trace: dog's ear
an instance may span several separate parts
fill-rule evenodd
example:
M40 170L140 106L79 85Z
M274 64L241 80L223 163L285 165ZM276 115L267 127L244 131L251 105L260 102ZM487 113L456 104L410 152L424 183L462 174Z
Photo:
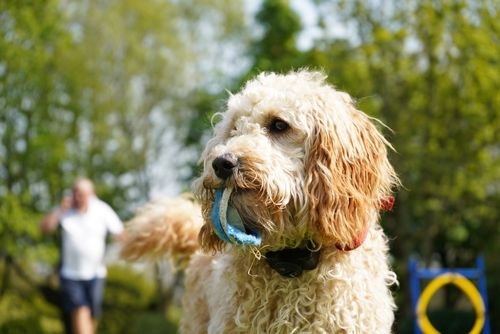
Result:
M306 187L310 208L310 218L315 226L316 240L327 245L336 244L339 249L351 249L359 246L360 238L365 235L368 224L378 217L381 196L390 195L392 186L397 184L397 178L393 169L388 160L386 145L390 146L366 114L355 109L348 94L336 92L337 97L333 107L326 107L315 114L315 127L310 143L310 150L306 159Z

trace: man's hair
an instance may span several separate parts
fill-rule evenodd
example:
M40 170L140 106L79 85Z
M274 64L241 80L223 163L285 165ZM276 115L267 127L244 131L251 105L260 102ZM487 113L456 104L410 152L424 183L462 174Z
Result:
M78 178L77 178L73 184L73 189L77 187L86 189L93 193L95 192L94 186L92 181L90 179L82 177Z

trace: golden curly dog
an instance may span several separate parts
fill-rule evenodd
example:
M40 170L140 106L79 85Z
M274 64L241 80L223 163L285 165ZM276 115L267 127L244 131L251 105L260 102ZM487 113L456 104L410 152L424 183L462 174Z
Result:
M378 130L373 119L355 108L349 95L338 91L326 83L322 73L305 70L285 74L263 73L247 83L238 94L230 96L227 105L200 159L205 165L200 177L194 181L192 189L198 204L184 197L148 203L128 225L131 234L122 251L123 258L136 259L146 254L167 254L172 258L184 257L186 266L184 305L185 314L180 331L186 334L259 333L390 333L394 317L395 304L389 287L398 280L387 264L388 250L387 239L378 223L380 209L390 209L392 188L399 185L399 181L387 157L387 148L392 148Z

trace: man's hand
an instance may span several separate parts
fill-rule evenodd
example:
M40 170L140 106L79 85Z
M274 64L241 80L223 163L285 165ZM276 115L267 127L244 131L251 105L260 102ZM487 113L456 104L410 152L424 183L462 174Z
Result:
M61 204L59 209L47 214L41 222L39 226L43 233L49 233L53 232L56 228L62 215L73 206L73 202L72 197L66 196L61 200Z
M123 230L120 234L114 235L113 236L115 240L119 242L123 242L126 241L129 235L128 231L127 230Z
M60 209L62 213L63 213L70 209L73 205L73 200L71 196L64 196L62 200L61 199Z

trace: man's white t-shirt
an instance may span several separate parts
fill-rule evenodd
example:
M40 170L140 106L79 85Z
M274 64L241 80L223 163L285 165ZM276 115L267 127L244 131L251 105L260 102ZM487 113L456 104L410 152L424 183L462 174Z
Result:
M61 276L68 279L79 280L87 280L95 278L104 278L107 273L103 260L105 251L105 243L107 232L114 234L120 234L124 228L122 223L119 218L109 205L95 197L89 200L87 211L82 214L73 207L61 216L60 223L62 234L62 257Z

